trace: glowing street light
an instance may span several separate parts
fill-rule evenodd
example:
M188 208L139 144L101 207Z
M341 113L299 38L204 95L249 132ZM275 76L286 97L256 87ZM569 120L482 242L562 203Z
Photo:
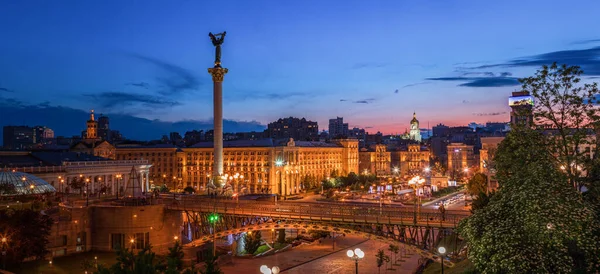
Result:
M440 253L441 257L441 273L443 274L444 272L444 255L446 252L446 251L445 247L442 246L438 248L438 252Z
M259 270L263 274L279 274L280 272L280 268L276 266L274 266L271 268L270 268L266 265L262 265Z
M365 254L364 253L360 248L356 248L353 252L353 250L347 250L347 252L346 253L349 258L355 261L355 266L356 274L358 274L358 261L363 258L364 258Z

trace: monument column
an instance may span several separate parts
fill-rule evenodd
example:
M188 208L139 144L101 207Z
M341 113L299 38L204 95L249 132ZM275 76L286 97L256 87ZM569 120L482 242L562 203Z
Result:
M215 34L209 33L209 35L215 48L215 58L214 67L207 70L212 75L213 83L213 108L214 112L213 116L214 122L214 150L213 173L213 180L216 187L222 187L222 176L224 172L223 163L223 125L222 102L222 84L224 79L224 75L228 72L228 68L222 68L220 59L221 55L221 48L226 32Z

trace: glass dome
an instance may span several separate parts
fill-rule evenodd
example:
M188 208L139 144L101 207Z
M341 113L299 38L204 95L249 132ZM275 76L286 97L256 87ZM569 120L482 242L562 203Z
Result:
M16 193L12 194L2 194L3 196L14 195L19 195L40 194L56 192L56 189L51 185L42 179L31 174L20 172L0 172L0 184L5 184L7 183L13 185L15 188Z

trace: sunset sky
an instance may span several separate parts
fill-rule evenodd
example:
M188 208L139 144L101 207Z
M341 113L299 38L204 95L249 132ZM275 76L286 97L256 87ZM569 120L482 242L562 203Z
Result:
M415 110L423 128L430 124L463 125L470 122L509 121L507 99L511 92L519 88L517 78L532 75L538 66L555 62L582 66L588 80L600 74L600 30L598 26L599 1L354 1L350 0L260 1L18 1L0 0L0 107L22 107L52 108L58 106L167 121L195 120L204 121L212 119L212 81L206 69L212 65L215 52L207 33L227 30L222 57L223 66L229 69L224 82L224 118L231 120L266 124L281 117L296 116L318 121L320 129L327 129L327 119L342 116L351 126L364 127L370 132L403 133ZM83 130L83 120L75 129Z

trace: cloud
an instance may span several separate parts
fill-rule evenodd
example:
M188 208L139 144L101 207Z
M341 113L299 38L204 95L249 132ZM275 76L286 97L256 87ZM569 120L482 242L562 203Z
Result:
M399 90L397 88L394 92L395 94L399 93Z
M500 76L498 77L446 77L426 78L426 80L439 81L454 81L465 82L457 86L470 87L495 87L516 86L520 84L518 78L512 77L508 77Z
M463 100L462 102L463 104L467 104L471 102L467 100Z
M227 94L227 101L236 101L257 100L263 100L276 101L287 100L291 98L308 97L312 94L309 93L297 92L277 92L279 93L270 92L266 93L262 92L253 92L238 91L231 93Z
M147 89L151 86L148 83L144 82L140 82L138 83L128 83L125 85L135 86L133 87L138 87L146 89Z
M428 82L420 82L418 83L408 84L402 87L402 89L409 87L411 87L421 85L428 84Z
M137 54L128 54L132 57L151 64L159 68L163 71L164 75L158 76L155 78L163 88L163 89L158 90L158 93L165 96L177 95L187 91L193 91L198 89L201 84L199 79L188 70L176 65L157 59Z
M478 116L494 116L503 115L507 113L508 112L493 112L489 113L473 113L473 115Z
M559 64L577 65L581 67L586 75L600 75L600 46L586 49L556 51L515 59L502 63L472 67L469 69L483 69L501 67L540 67L543 65L550 65L555 62Z
M100 107L108 109L112 109L117 107L128 106L141 106L150 108L161 107L171 107L181 105L181 103L163 97L147 95L143 94L135 94L120 92L110 91L112 92L106 92L90 94L83 95L95 101Z
M581 40L570 43L573 45L578 45L587 44L596 43L600 43L600 39L590 39L586 40Z
M351 103L364 104L368 104L374 101L376 99L372 98L368 98L366 99L354 101Z
M374 68L381 68L385 67L389 65L389 63L368 62L360 62L362 63L357 63L352 66L352 69L357 69Z
M65 136L69 137L74 135L81 136L81 131L85 129L85 122L90 117L87 111L67 107L48 104L36 105L27 105L17 100L4 98L0 100L0 130L0 135L2 135L3 126L10 125L27 125L31 126L40 125L44 125L49 127L54 130L56 136ZM192 130L207 130L213 128L212 119L202 120L188 120L173 122L146 119L137 117L127 114L120 114L108 112L103 113L110 118L110 123L111 129L120 131L126 138L136 140L148 140L159 139L161 136L170 132L178 132L182 133ZM223 123L225 132L234 132L263 131L266 127L260 123L255 121L238 121L225 119Z
M13 91L7 88L0 87L0 91L3 92L13 92Z
M340 102L344 102L349 100L344 99L340 99Z

